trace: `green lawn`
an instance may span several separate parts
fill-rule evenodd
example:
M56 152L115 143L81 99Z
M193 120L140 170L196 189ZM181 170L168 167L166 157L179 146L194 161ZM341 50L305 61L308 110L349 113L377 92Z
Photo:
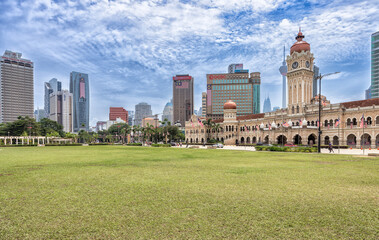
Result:
M323 155L311 154L187 149L127 147L123 146L91 146L87 147L48 147L0 148L0 239L50 239L54 238L87 239L221 239L379 239L379 159L338 155Z

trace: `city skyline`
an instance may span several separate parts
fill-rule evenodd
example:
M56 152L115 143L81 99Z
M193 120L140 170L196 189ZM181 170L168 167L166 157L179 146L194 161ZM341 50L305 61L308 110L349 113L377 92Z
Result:
M334 1L330 3L323 1L304 1L298 5L295 1L256 1L253 5L246 1L219 1L211 4L206 1L161 3L154 1L146 1L131 3L112 2L68 4L64 2L44 4L44 0L19 4L13 1L1 1L0 10L1 33L0 45L4 49L22 53L27 59L33 59L35 66L34 76L35 108L43 108L43 83L52 78L56 78L67 84L70 71L87 72L91 79L90 90L91 94L90 125L94 127L95 121L107 119L109 106L116 105L131 109L139 102L145 101L152 105L153 113L160 112L171 97L171 76L187 72L196 79L194 89L194 109L201 107L201 94L206 88L206 74L212 72L224 72L225 67L234 62L241 62L251 71L261 72L262 92L270 92L272 96L281 96L281 77L277 70L281 65L283 44L289 49L300 25L316 56L315 61L323 73L339 71L342 73L325 80L322 93L333 102L348 101L364 99L364 90L370 86L370 46L371 34L379 30L378 1ZM281 97L271 98L273 105L281 105ZM172 18L165 18L168 13Z

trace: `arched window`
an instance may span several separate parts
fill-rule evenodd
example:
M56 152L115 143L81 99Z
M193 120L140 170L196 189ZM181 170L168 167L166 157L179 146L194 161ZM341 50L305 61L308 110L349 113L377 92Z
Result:
M350 126L352 123L350 118L348 118L347 121L347 126Z
M296 113L295 112L295 109L293 105L292 107L292 114Z
M299 106L297 106L296 111L298 114L299 112Z
M379 116L377 116L375 122L376 125L379 125Z
M354 118L353 118L352 122L353 120L353 125L356 126L357 124L357 120L358 119Z
M324 125L326 128L328 125L328 120L325 120Z
M367 117L367 125L372 125L372 118L371 117Z

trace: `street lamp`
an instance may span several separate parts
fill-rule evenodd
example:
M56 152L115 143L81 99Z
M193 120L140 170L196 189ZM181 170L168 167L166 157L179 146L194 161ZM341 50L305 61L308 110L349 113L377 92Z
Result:
M340 73L341 72L333 72L335 73L330 73L322 75L320 74L316 79L316 80L319 79L319 107L318 130L318 153L322 152L321 151L321 133L322 135L321 126L321 81L324 77Z

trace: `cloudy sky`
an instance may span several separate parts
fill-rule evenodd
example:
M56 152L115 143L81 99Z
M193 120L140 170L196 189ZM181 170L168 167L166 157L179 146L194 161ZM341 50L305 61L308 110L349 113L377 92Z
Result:
M20 52L35 63L35 106L43 107L43 83L54 77L61 81L65 89L69 86L69 72L74 71L88 73L90 81L91 107L90 116L92 125L98 120L107 120L109 106L122 106L127 109L134 109L134 105L143 101L151 104L154 113L161 113L166 102L172 98L172 76L178 74L191 74L195 80L195 109L201 106L201 92L206 90L206 73L225 73L229 63L243 63L246 70L261 72L262 82L261 88L262 102L265 95L270 95L272 106L281 106L281 77L278 70L282 62L283 46L287 49L294 43L300 25L315 57L315 61L322 73L342 72L324 81L323 90L326 96L333 102L356 100L364 98L364 91L370 84L370 35L379 30L379 0L356 1L348 0L189 0L76 0L0 0L0 51L10 50Z

